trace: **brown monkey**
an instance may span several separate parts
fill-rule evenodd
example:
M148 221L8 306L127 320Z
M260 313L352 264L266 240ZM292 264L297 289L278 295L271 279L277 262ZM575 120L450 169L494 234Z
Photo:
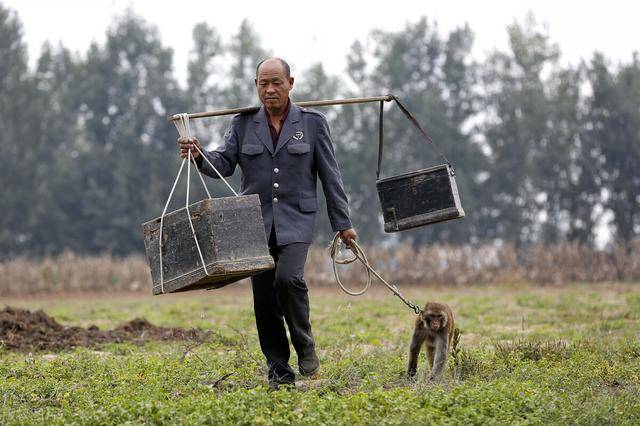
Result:
M446 365L450 348L454 333L454 320L453 313L450 307L443 303L430 302L425 305L423 312L417 318L410 346L408 369L407 373L409 377L413 377L416 373L419 353L423 342L425 346L431 370L428 380L434 380L439 379Z

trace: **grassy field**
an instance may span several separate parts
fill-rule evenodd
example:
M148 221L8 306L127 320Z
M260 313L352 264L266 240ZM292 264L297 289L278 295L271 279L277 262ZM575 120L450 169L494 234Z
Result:
M108 328L137 317L145 317L156 325L206 328L214 331L209 341L198 345L191 342L159 343L110 343L97 348L83 348L57 353L18 353L0 347L0 424L166 424L405 424L410 423L503 424L640 424L640 285L573 285L561 287L507 286L405 289L408 296L420 304L428 299L446 301L453 307L462 335L457 367L452 358L443 382L433 386L420 379L413 384L405 379L406 355L414 314L388 292L379 288L360 298L351 298L334 289L311 289L312 321L322 364L320 379L300 383L299 389L269 392L266 385L266 370L255 330L250 289L244 284L212 292L155 297L140 295L95 295L0 300L0 304L43 310L64 324ZM426 360L421 359L419 375L424 375Z

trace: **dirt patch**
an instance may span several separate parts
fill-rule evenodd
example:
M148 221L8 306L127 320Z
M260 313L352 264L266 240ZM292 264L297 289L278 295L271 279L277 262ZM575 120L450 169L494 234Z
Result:
M112 330L102 331L97 326L93 325L86 328L74 326L70 327L62 325L41 310L34 312L19 308L5 307L0 313L0 345L10 349L23 351L30 350L62 350L77 347L90 347L109 342L133 342L140 343L152 340L168 341L173 340L205 340L210 336L210 332L194 329L173 328L159 327L152 324L144 318L138 318L120 325Z

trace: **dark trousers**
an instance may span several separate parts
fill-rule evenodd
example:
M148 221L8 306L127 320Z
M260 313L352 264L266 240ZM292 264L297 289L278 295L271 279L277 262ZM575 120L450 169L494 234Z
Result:
M290 351L284 322L286 321L293 346L299 359L315 356L315 347L309 317L309 306L308 289L303 277L306 259L309 247L308 243L294 243L278 247L273 230L269 240L270 253L275 262L275 268L252 277L252 284L255 316L261 349L266 358L269 371L268 376L270 382L291 383L295 381L295 373L289 365Z

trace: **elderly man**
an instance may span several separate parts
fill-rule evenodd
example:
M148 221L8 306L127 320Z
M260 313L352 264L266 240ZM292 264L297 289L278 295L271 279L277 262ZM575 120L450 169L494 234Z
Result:
M258 194L261 202L262 214L270 252L275 261L276 268L252 277L255 316L261 349L267 361L269 386L276 389L281 384L294 384L295 374L289 364L290 351L284 323L288 326L292 344L298 356L299 373L303 376L314 376L320 368L310 323L308 291L303 275L309 246L312 241L316 220L317 202L316 193L317 177L320 177L327 202L328 213L333 230L339 231L344 244L357 237L349 218L348 203L335 157L327 121L319 112L297 106L288 99L294 83L289 65L281 58L269 58L257 65L255 83L262 106L258 112L235 115L224 137L224 145L213 151L203 152L211 164L225 177L233 174L236 164L242 169L242 194ZM215 178L216 174L209 164L194 150L195 161L202 172ZM193 145L201 146L195 138L189 140L180 138L181 157L185 158Z

